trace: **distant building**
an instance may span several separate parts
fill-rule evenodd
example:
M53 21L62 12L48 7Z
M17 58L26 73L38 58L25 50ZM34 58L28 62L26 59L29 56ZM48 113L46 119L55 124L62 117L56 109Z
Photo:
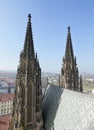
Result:
M0 130L8 130L10 122L10 118L12 114L13 108L13 100L14 94L0 94Z
M0 80L0 87L8 87L8 82L7 82L4 80Z
M62 70L61 71L62 85L64 88L76 91L81 91L81 92L83 91L82 80L82 76L79 77L79 73L76 61L76 57L74 57L73 49L72 44L70 29L70 27L68 27L67 41L66 44L65 56L63 58Z
M28 22L27 26L26 35L25 39L24 48L20 55L20 62L18 68L16 79L16 84L15 97L13 103L13 113L12 118L11 125L10 129L13 130L41 130L43 126L42 112L41 110L42 96L41 79L41 70L37 56L37 54L35 55L34 49L32 32L31 23L31 15L29 14L28 18Z
M0 116L3 115L7 115L12 114L13 106L13 94L0 94Z
M9 85L8 90L9 95L11 92L11 87Z

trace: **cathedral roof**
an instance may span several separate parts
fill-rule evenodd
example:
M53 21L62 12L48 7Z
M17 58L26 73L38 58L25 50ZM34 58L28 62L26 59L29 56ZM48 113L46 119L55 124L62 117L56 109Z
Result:
M49 85L46 91L43 101L42 110L43 108L44 125L44 129L47 130L81 130L93 130L94 128L94 96L77 92L66 89L61 88L57 86Z
M54 119L58 108L61 95L62 91L62 89L60 87L52 86L49 85L46 90L45 95L43 101L43 113L45 128L45 130L50 130L53 124Z

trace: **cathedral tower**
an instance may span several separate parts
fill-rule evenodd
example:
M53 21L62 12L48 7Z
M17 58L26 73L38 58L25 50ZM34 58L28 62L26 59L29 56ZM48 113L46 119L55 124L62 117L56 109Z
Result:
M80 91L84 90L82 88L82 79L81 75L79 79L79 73L76 61L76 57L74 57L73 49L72 44L70 29L70 27L68 27L68 31L67 38L66 46L65 55L63 59L63 66L61 71L62 85L64 88L69 89L76 91Z
M41 110L42 96L41 79L41 70L37 56L37 53L35 54L33 42L32 28L31 25L31 16L29 13L28 18L28 20L26 34L25 39L24 46L23 50L20 55L20 61L17 72L16 79L16 87L14 100L13 105L13 111L11 125L11 130L41 130L43 125L42 114Z

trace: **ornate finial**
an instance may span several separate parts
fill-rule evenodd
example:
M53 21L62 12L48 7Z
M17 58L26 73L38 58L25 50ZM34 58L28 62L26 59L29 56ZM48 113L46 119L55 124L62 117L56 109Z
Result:
M31 19L31 14L28 14L28 18L30 22Z
M68 26L68 33L70 33L70 26Z

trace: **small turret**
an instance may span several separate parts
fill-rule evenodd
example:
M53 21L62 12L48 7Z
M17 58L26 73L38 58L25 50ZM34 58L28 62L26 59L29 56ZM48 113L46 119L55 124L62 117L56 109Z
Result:
M37 59L37 51L36 53L36 61Z
M80 75L80 92L83 92L83 86L82 79L82 75Z

